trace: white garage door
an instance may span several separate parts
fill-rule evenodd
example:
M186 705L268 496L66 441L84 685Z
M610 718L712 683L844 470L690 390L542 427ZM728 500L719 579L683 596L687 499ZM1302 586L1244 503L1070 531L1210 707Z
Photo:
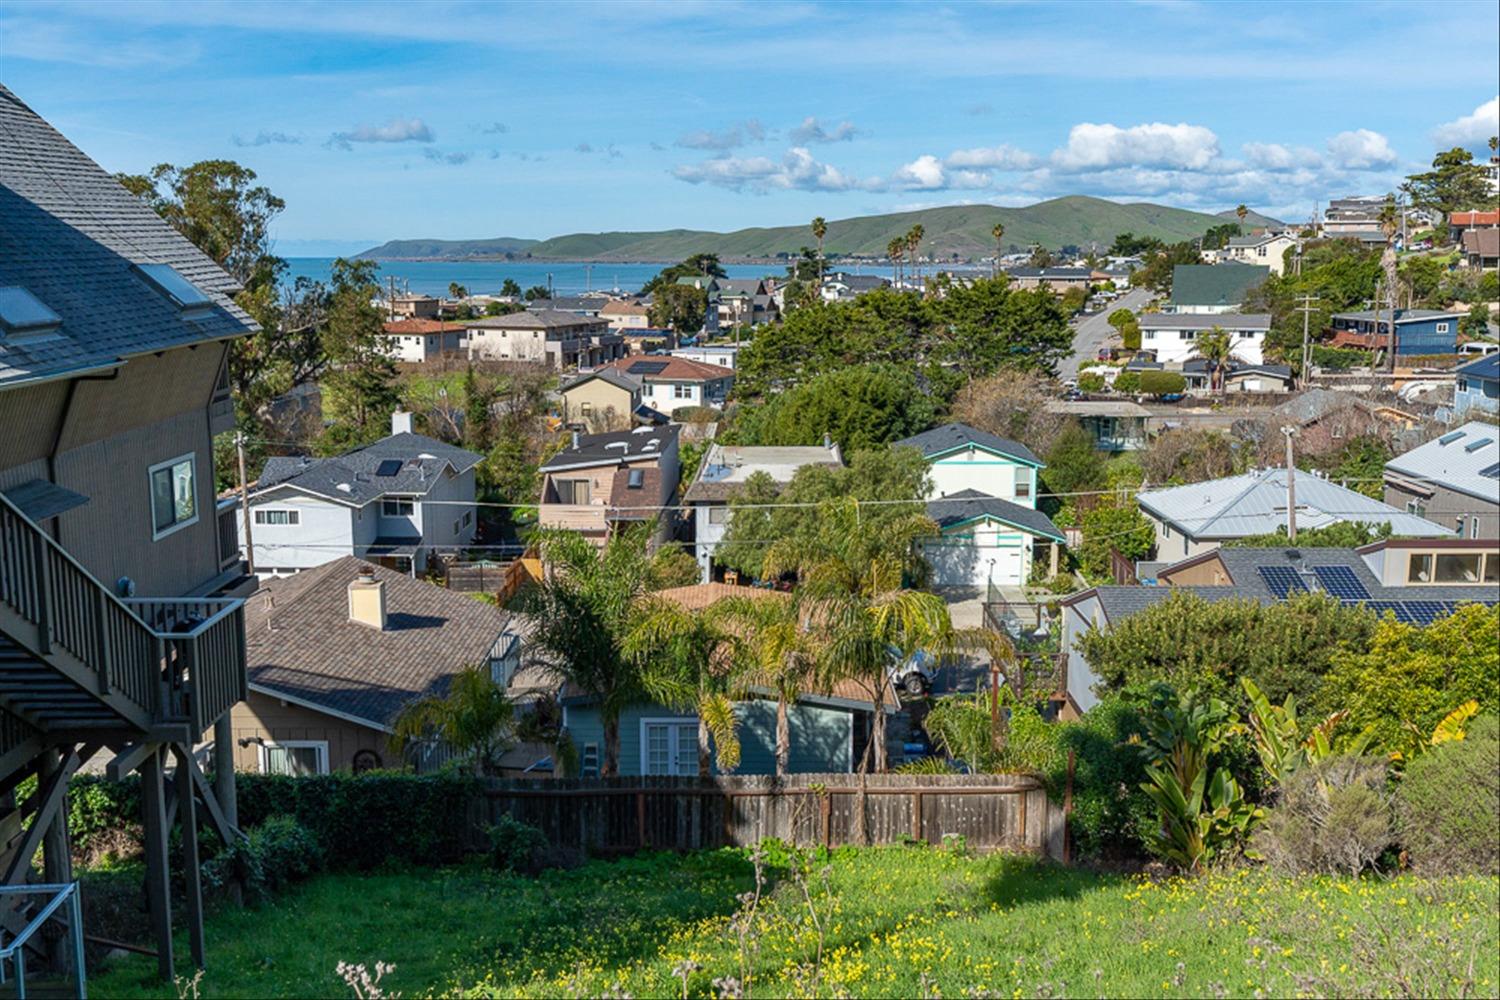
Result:
M924 553L933 570L933 585L938 586L983 586L992 581L998 586L1021 585L1025 582L1024 536L985 528L976 528L971 535L955 534L924 545Z

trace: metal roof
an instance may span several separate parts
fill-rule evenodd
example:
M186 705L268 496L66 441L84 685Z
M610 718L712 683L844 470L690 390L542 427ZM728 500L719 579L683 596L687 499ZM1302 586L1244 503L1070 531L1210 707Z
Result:
M1457 374L1467 377L1491 380L1500 379L1500 353L1494 353L1458 367Z
M1387 462L1385 467L1388 472L1442 486L1483 500L1493 505L1500 505L1500 480L1481 474L1500 461L1500 427L1477 421L1471 421Z
M1271 468L1211 481L1144 492L1137 496L1141 509L1195 540L1233 539L1274 533L1286 524L1286 469ZM1454 531L1316 476L1305 474L1296 476L1297 523L1302 529L1322 527L1341 521L1390 526L1394 535L1417 537L1452 537Z

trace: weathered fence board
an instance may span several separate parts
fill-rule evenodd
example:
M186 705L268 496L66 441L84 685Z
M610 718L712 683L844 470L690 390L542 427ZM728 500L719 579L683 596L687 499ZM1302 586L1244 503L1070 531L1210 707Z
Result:
M752 844L768 836L803 845L889 844L913 839L938 845L945 836L962 836L971 847L1034 853L1063 859L1064 815L1035 778L1004 775L890 775L806 774L783 777L634 777L574 779L504 779L486 784L480 820L492 824L505 814L540 828L555 845L607 852L649 848L683 850Z

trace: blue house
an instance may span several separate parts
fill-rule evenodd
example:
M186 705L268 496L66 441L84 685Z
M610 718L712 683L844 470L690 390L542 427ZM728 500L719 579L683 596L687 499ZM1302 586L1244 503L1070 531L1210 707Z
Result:
M1463 313L1435 310L1410 309L1395 311L1396 354L1412 356L1454 354L1457 348L1457 335ZM1391 329L1390 312L1382 312L1377 329L1375 312L1371 310L1333 314L1330 325L1335 333L1335 346L1360 346L1369 349L1386 348Z
M1461 416L1472 410L1500 414L1500 353L1486 356L1457 368L1454 410L1455 414Z

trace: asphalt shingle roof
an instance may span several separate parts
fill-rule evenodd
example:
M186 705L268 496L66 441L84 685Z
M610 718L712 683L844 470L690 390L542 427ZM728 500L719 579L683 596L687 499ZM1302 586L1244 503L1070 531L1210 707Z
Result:
M1142 330L1174 330L1178 329L1209 330L1219 326L1227 331L1248 330L1269 330L1271 325L1271 314L1220 313L1214 314L1170 313L1142 314L1139 318L1139 325Z
M4 87L0 85L0 287L23 287L62 320L55 332L22 335L0 329L0 386L24 380L53 378L78 371L111 366L132 355L243 336L254 331L254 322L232 302L235 280ZM134 270L132 264L167 264L209 299L208 308L184 312Z
M313 494L359 507L388 494L426 494L448 467L461 474L484 460L482 456L420 434L402 433L389 436L365 447L334 458L311 458L303 456L274 457L267 460L259 478L258 491L289 485ZM391 475L377 475L383 463L397 460L401 465Z
M555 454L541 467L543 471L556 471L562 469L624 463L628 460L659 457L677 437L680 429L676 424L662 427L639 427L632 430L594 434L579 434L577 447L569 447Z
M1467 377L1492 380L1500 379L1500 353L1495 353L1463 365L1457 369L1457 373Z
M1061 541L1065 540L1064 535L1044 513L976 490L968 489L928 501L928 514L943 530L988 516L1032 534Z
M1270 268L1261 266L1230 263L1214 265L1199 265L1179 264L1174 267L1172 285L1172 302L1177 305L1210 306L1235 306L1244 301L1249 290L1263 283L1270 273Z
M245 602L248 682L386 727L407 703L424 696L444 694L453 675L469 667L486 663L497 640L506 632L523 637L530 631L526 619L453 591L348 556L289 577L270 580ZM385 588L388 627L382 631L350 620L347 587L361 572L373 572Z
M543 309L535 311L530 310L499 316L465 321L464 326L471 329L501 329L538 330L588 328L598 327L604 322L598 318L565 311Z
M1044 466L1041 460L1023 444L991 434L962 423L954 422L931 429L894 443L892 447L916 447L928 458L972 445L1038 467Z

